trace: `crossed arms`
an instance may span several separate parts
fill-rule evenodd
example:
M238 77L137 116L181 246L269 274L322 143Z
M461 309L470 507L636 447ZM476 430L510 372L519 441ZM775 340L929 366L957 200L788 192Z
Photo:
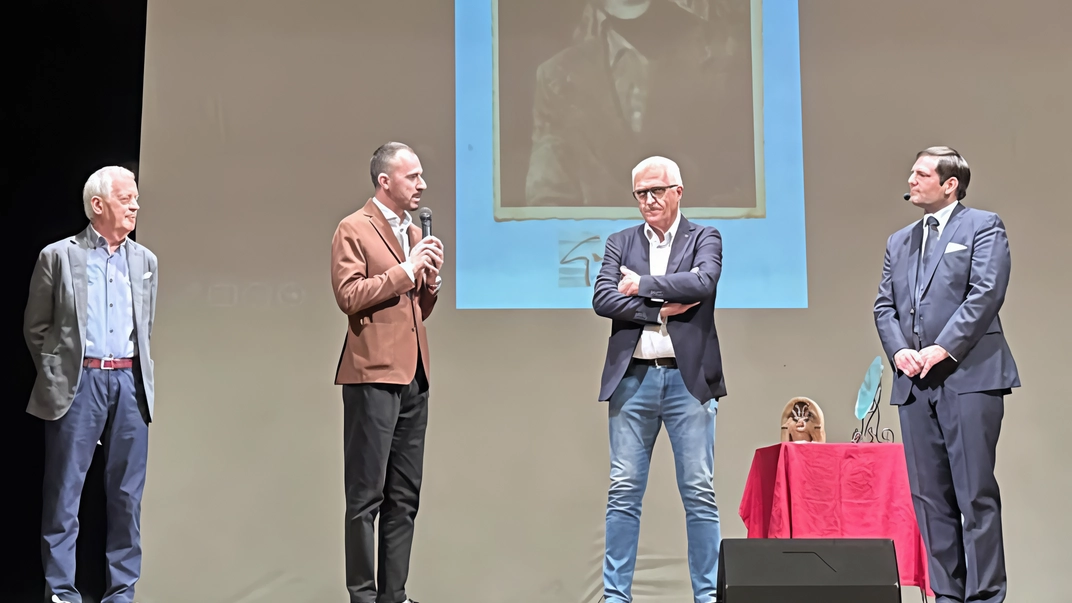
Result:
M598 316L641 324L660 324L665 317L682 312L714 295L721 271L722 249L721 237L716 229L699 229L694 259L691 270L659 276L638 276L622 262L622 239L629 233L616 233L608 238L602 264L594 284L593 307ZM635 293L629 286L620 286L624 280L631 280L636 277Z

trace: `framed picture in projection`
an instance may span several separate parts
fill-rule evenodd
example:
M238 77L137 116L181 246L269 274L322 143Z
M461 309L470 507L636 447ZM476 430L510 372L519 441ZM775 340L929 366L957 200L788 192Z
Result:
M457 308L591 308L592 286L609 234L640 222L641 216L631 193L631 169L646 156L663 155L680 164L683 188L682 213L690 220L716 226L723 236L724 258L717 307L796 308L807 306L798 16L797 0L542 0L536 3L501 0L455 0L457 227Z
M619 219L636 217L636 203L630 194L630 171L642 158L652 155L669 155L682 167L692 218L760 218L764 216L762 65L762 14L760 0L542 0L538 2L492 1L493 95L495 154L494 216L498 220L553 219Z

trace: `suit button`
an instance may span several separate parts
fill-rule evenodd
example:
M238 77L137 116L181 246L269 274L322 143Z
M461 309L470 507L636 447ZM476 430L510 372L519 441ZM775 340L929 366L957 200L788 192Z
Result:
M914 315L915 313L915 309L913 308L914 309L910 309L910 314Z
M411 332L415 332L415 328L411 328Z

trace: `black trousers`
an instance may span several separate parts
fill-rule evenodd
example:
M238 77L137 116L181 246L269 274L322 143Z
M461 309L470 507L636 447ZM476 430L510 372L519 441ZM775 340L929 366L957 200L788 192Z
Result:
M916 517L927 549L930 585L939 603L956 602L1002 603L1006 594L1006 575L1002 532L1000 492L995 475L996 449L1004 412L1003 396L1007 391L957 393L940 386L926 389L913 388L908 400L898 411Z
M418 511L428 410L428 383L419 357L417 375L408 385L376 384L343 385L344 421L344 477L346 496L345 540L346 580L351 603L401 603L407 599L405 585L408 577L415 518ZM374 524L379 514L378 573L376 569Z

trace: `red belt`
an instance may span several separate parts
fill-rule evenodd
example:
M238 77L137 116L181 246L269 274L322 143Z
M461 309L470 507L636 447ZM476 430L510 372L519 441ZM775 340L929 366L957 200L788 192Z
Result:
M133 367L134 363L134 358L108 359L85 358L83 364L84 368L90 368L106 370L121 369L128 369Z

